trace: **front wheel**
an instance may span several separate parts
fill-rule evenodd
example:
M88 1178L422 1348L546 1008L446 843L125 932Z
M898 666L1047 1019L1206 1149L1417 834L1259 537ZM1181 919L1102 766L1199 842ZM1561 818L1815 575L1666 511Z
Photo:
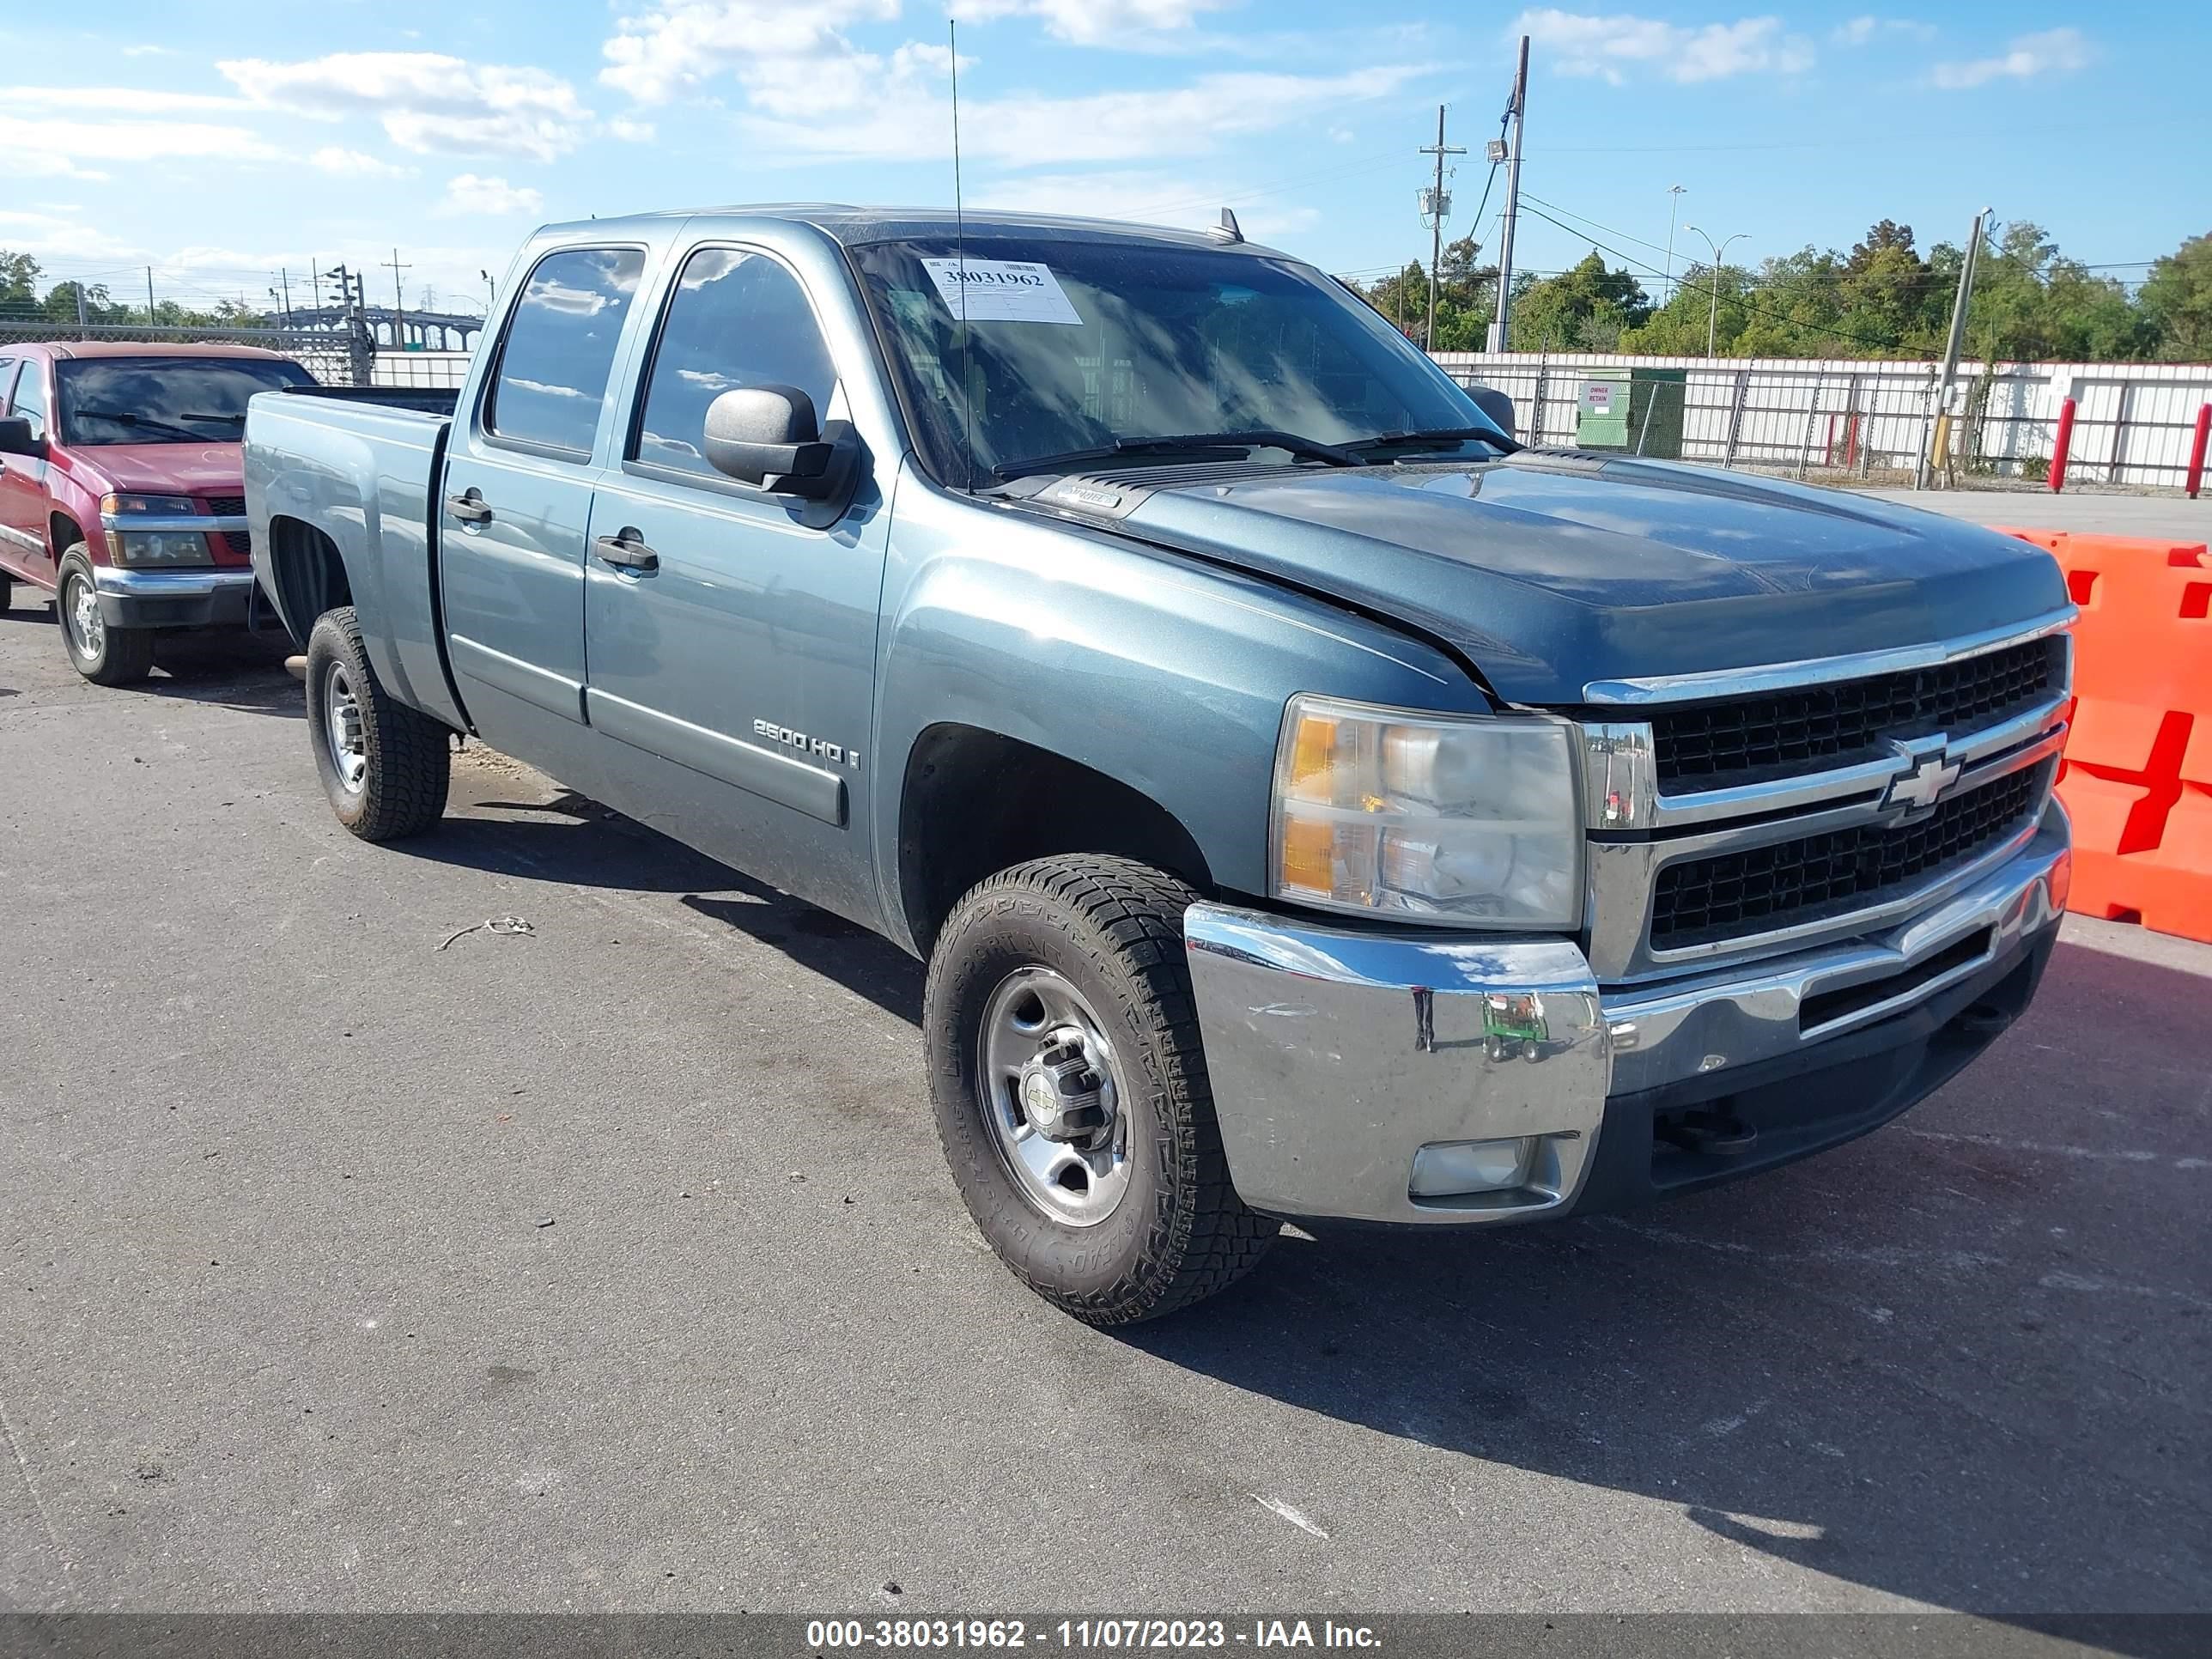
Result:
M995 1252L1025 1284L1065 1310L1096 1326L1127 1325L1174 1311L1225 1287L1255 1265L1279 1231L1277 1222L1244 1206L1231 1185L1216 1121L1184 956L1181 916L1195 895L1182 882L1131 860L1073 854L1019 865L987 880L963 898L945 925L932 955L923 1008L932 1093L941 1142L963 1201Z
M450 781L450 734L445 726L392 698L380 685L368 663L354 609L346 607L327 612L316 622L308 642L305 679L307 721L318 769L334 812L348 830L364 840L380 842L417 834L436 823L444 812Z
M152 630L109 625L101 616L90 557L83 544L79 542L65 553L59 565L56 605L64 646L73 666L87 681L105 686L122 686L144 680L152 669L154 644Z

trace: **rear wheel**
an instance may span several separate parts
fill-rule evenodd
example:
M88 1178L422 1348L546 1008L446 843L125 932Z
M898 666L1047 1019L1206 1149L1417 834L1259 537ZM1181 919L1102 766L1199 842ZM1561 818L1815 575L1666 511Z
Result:
M1020 1279L1064 1310L1097 1326L1125 1325L1169 1313L1221 1290L1255 1266L1279 1231L1278 1223L1243 1205L1231 1182L1214 1112L1184 957L1181 917L1194 894L1173 877L1126 859L1074 854L1016 866L981 884L956 906L933 951L923 1012L932 1091L941 1142L964 1202L991 1246Z
M417 834L436 823L444 812L450 780L450 733L445 726L391 697L377 681L368 661L355 611L349 606L325 613L316 623L309 638L305 678L308 724L318 769L334 812L349 831L367 841L386 841Z
M72 664L86 680L106 686L121 686L142 681L150 672L153 660L153 631L110 625L101 617L91 560L83 543L69 549L60 562L55 604L64 646Z
M3 573L0 573L0 614L3 614L10 609L12 595L12 580Z

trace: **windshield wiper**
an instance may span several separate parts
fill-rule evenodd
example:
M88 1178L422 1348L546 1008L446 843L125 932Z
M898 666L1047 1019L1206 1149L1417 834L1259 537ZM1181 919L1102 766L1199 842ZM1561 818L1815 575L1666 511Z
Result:
M179 419L204 422L228 424L243 424L247 417L243 411L234 413L179 412Z
M125 426L143 428L168 433L185 441L198 441L204 440L206 434L176 424L138 415L135 412L78 408L70 412L77 418L105 421ZM186 416L183 418L225 418Z
M1209 452L1279 448L1299 458L1340 466L1362 465L1361 458L1346 447L1274 429L1258 428L1220 433L1178 434L1115 440L1112 444L1028 458L999 464L993 468L994 476L1002 481L1036 472L1065 470L1091 463L1134 455L1186 455Z
M1358 453L1408 445L1434 445L1474 440L1486 441L1507 454L1522 447L1516 441L1491 428L1466 427L1424 429L1384 433L1347 442L1341 447Z

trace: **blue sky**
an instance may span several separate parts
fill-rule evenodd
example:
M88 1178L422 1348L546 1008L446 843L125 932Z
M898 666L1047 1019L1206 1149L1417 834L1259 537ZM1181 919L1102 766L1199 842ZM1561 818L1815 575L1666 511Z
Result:
M1517 263L1553 270L1602 242L1646 266L1663 267L1674 184L1681 224L1732 237L1734 260L1850 241L1881 216L1911 223L1923 245L1961 237L1978 208L2045 224L2069 253L2130 279L2186 235L2212 231L2212 8L2164 1L2094 8L2038 3L1758 8L1643 4L1524 8L1411 0L1374 9L1291 0L959 0L967 200L1196 224L1233 204L1249 232L1342 273L1378 271L1427 250L1415 203L1440 101L1459 144L1453 234L1467 230L1483 191L1518 33L1534 36L1524 191L1585 238L1525 218ZM475 309L526 230L545 221L656 207L782 199L946 203L951 196L943 0L112 0L81 13L13 0L0 15L0 243L35 252L52 274L106 281L119 296L142 295L149 263L164 298L263 297L286 266L300 298L308 263L372 264L399 249L410 303ZM372 273L371 297L389 302L393 273ZM1676 260L1704 245L1678 228ZM1495 243L1496 194L1478 236Z

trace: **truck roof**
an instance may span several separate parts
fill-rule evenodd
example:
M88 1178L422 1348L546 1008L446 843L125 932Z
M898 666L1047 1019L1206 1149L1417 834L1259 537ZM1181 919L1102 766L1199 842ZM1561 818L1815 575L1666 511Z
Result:
M911 238L933 239L950 236L963 225L966 240L977 244L1002 240L1086 241L1124 240L1221 250L1234 249L1279 257L1278 251L1247 241L1229 240L1218 231L1186 229L1074 216L1000 210L969 210L963 216L950 208L872 206L826 203L784 203L659 210L612 219L603 218L547 226L540 237L579 233L605 234L629 225L641 228L677 219L728 220L734 226L747 222L772 221L810 226L843 246Z
M24 342L8 345L10 355L37 351L58 359L122 357L239 358L288 361L283 353L263 348L219 343L96 340Z

